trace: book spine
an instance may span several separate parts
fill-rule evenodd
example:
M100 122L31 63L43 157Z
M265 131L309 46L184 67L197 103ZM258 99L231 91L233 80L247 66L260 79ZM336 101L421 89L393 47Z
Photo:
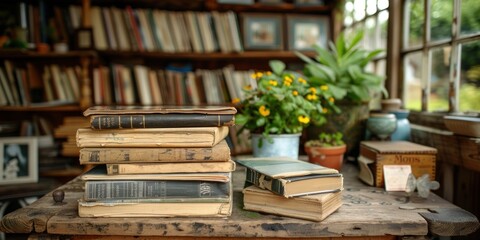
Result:
M218 144L212 148L151 148L146 151L144 149L132 148L124 149L126 148L84 148L80 150L80 164L94 164L117 163L142 162L204 162L208 161L217 162L226 161L230 159L230 150L226 144L222 147L217 147L217 145L221 146L223 144Z
M195 181L125 181L118 180L114 181L85 181L85 195L84 197L86 201L108 200L125 199L151 199L155 198L164 200L167 199L180 199L225 198L229 198L230 190L230 182L217 182Z
M262 189L266 189L271 191L279 195L284 195L284 188L282 182L276 179L273 179L258 172L250 168L246 168L246 182L254 185Z
M151 128L174 127L202 127L225 126L231 126L235 124L234 115L228 114L227 115L221 114L216 115L212 114L206 115L208 114L148 114L146 115L97 115L91 116L91 127L94 129L109 129L132 128Z
M231 172L235 170L235 163L232 161L228 161L226 162L200 162L192 163L188 162L180 163L139 163L117 164L106 164L107 171L107 175L139 174L145 174L168 173L177 173L181 172L186 173L214 172Z

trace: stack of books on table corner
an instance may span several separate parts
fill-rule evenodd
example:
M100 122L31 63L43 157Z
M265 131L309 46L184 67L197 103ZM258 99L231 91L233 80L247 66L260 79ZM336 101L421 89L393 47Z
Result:
M343 175L336 170L318 165L295 159L276 157L278 158L265 158L237 159L236 162L246 168L246 186L243 190L244 209L272 214L316 221L322 221L342 206Z
M91 164L96 166L81 176L85 183L85 195L78 203L78 212L80 217L187 217L191 216L226 217L231 215L232 207L232 173L235 169L235 162L231 160L230 149L225 140L230 126L234 124L234 116L237 110L233 107L177 107L140 107L136 106L114 107L98 107L88 108L83 114L90 118L91 128L79 128L76 137L77 144L80 149L80 164Z

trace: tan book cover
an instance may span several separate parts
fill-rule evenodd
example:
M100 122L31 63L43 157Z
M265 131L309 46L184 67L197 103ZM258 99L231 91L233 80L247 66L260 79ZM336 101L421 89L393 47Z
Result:
M221 141L213 147L188 147L180 148L176 147L154 148L90 148L84 148L80 149L80 164L96 164L119 163L135 163L158 162L224 162L231 159L230 149L225 139Z
M186 163L139 163L117 164L106 164L107 170L107 174L111 175L128 174L145 174L168 173L195 173L218 172L231 172L235 170L235 162L231 161L223 162L208 162Z
M131 129L118 129L96 130L89 128L78 128L76 136L77 142L77 146L82 148L89 147L211 147L217 144L227 136L229 129L227 125L222 127L202 127L180 128L153 128Z
M360 168L359 174L359 178L367 184L378 187L384 187L383 165L411 165L413 175L418 178L424 174L428 174L431 180L435 179L436 158L437 150L434 148L406 141L362 141L360 145L360 155L358 159L358 163Z
M244 203L244 209L247 210L256 211L278 215L315 221L322 221L342 206L342 198L341 191L330 193L325 193L292 198L286 198L275 194L267 190L261 189L255 186L250 186L243 189Z
M79 199L78 204L78 213L80 217L227 217L231 215L232 211L232 196L230 195L230 202L176 202L178 203L170 202L148 203L150 202L135 203L89 202Z

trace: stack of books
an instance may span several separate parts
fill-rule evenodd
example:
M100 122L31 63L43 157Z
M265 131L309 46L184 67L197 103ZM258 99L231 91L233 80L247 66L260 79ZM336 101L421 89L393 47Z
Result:
M316 221L322 221L342 206L341 193L343 189L343 176L335 169L327 168L322 166L299 160L287 158L253 158L251 159L237 159L236 162L246 167L246 186L243 190L244 200L244 209L285 216Z
M125 107L90 107L83 114L90 118L90 128L79 128L76 135L77 144L80 149L80 164L95 164L94 168L82 175L85 185L85 194L78 204L79 217L147 217L151 216L172 217L200 216L217 217L225 217L230 215L232 210L232 193L231 172L235 170L235 162L231 160L230 149L225 139L228 134L229 126L233 126L236 109L232 107L147 107L129 106Z

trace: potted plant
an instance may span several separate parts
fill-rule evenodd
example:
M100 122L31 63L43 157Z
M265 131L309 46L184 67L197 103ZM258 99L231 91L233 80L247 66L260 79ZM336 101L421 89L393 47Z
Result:
M308 156L309 161L312 163L318 164L323 166L340 170L342 166L344 153L345 153L347 148L345 143L343 140L343 135L341 132L327 133L323 132L318 135L318 138L309 140L304 144L304 149Z
M307 138L312 139L322 132L332 132L339 131L350 138L346 139L348 148L347 154L353 157L358 156L359 143L364 137L366 125L366 121L369 115L369 102L374 94L382 93L388 95L383 84L384 77L366 71L365 67L376 56L382 52L382 50L368 50L361 48L360 43L363 37L363 32L359 32L349 40L342 34L338 37L336 41L330 44L330 48L322 47L318 45L314 46L316 56L312 59L299 52L295 52L305 63L303 71L312 86L326 86L330 89L337 106L341 109L341 114L333 114L328 117L327 124L320 127L310 127L307 132Z
M252 135L253 154L258 157L271 156L285 156L298 158L299 139L303 129L311 124L318 125L324 124L326 120L325 116L331 112L338 112L339 110L335 105L333 96L328 86L324 85L313 86L299 73L285 70L285 64L277 60L273 60L268 63L272 71L262 72L255 73L253 77L256 81L251 85L244 87L245 98L239 104L239 110L236 116L236 124L242 126L239 131L249 130ZM282 143L285 138L293 142L290 142Z

